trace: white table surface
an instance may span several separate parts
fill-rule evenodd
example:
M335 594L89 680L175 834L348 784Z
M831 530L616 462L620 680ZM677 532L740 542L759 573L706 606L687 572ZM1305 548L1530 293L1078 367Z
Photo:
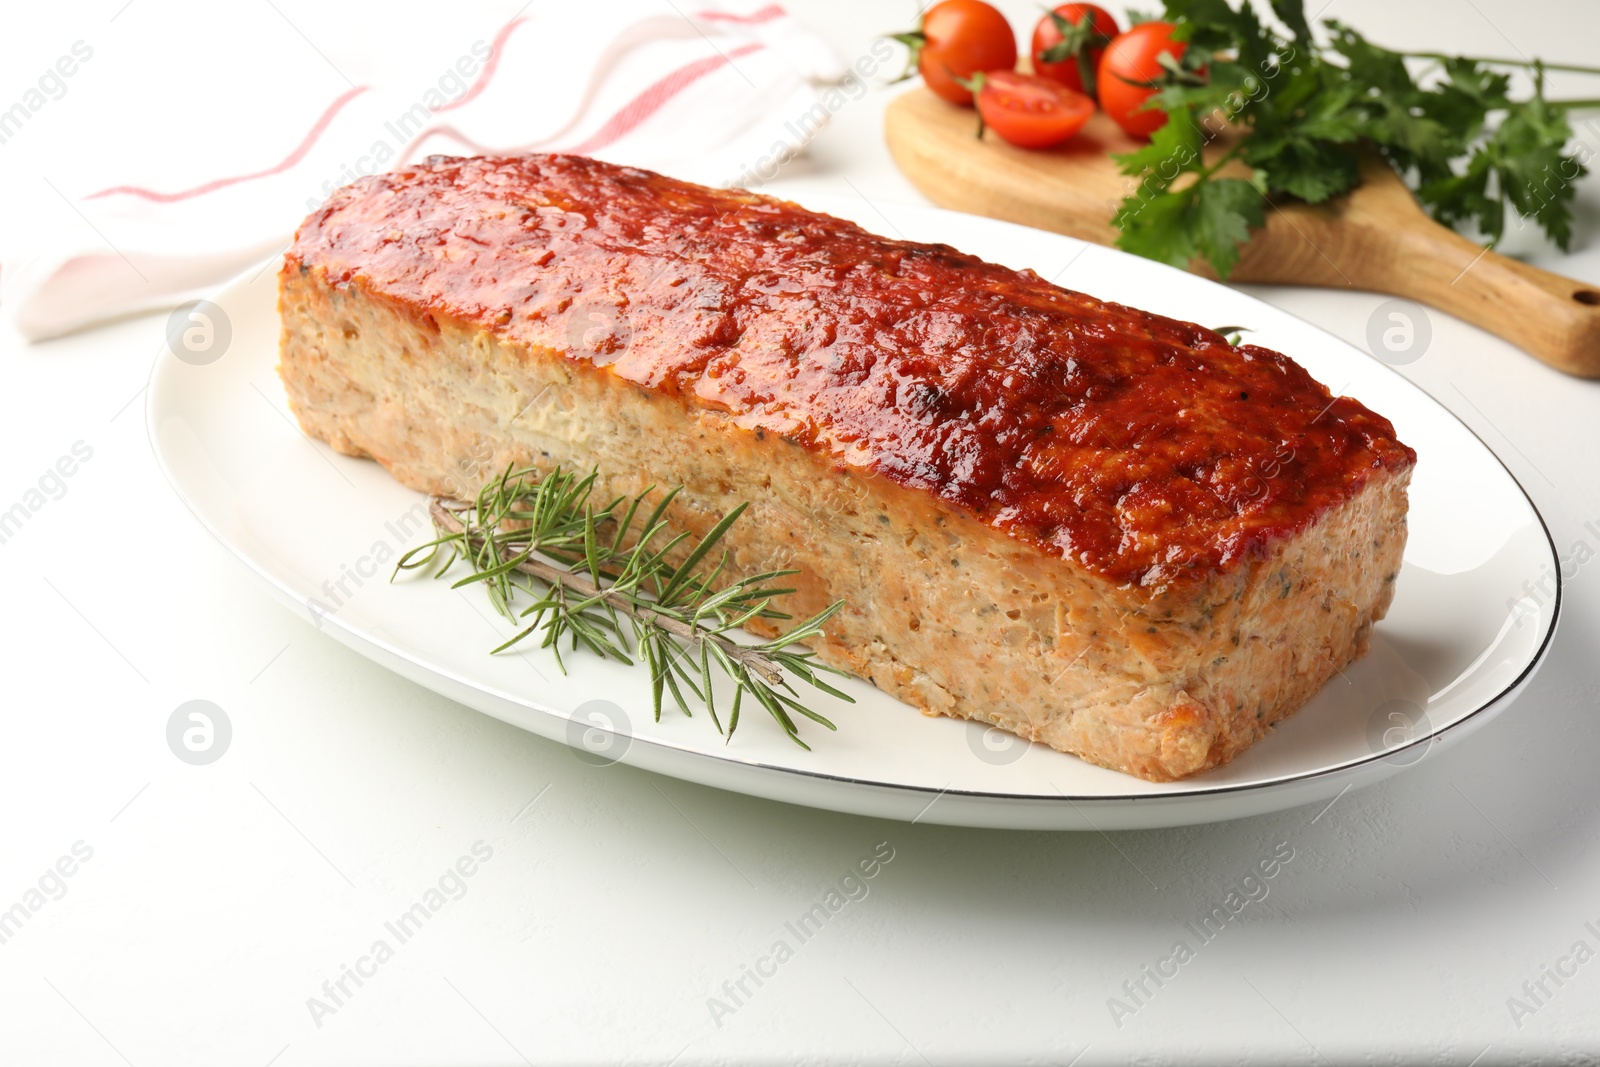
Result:
M93 850L21 932L0 945L0 1062L104 1065L605 1062L1258 1062L1594 1062L1600 1055L1600 959L1588 959L1532 1013L1514 1019L1508 1000L1583 942L1600 951L1600 782L1594 758L1600 677L1600 576L1579 564L1550 661L1515 706L1469 741L1333 806L1200 828L1112 835L993 832L875 821L744 798L621 767L591 768L564 749L448 702L375 666L279 607L193 520L157 473L138 400L165 318L154 314L34 347L0 336L0 506L9 506L80 440L93 455L0 554L6 688L0 713L0 909L19 901L62 856ZM1430 352L1402 370L1470 425L1500 454L1543 510L1563 554L1586 560L1600 547L1600 386L1562 377L1487 334L1436 313ZM1337 0L1333 14L1394 45L1595 62L1600 17L1591 0ZM919 201L881 145L882 90L849 105L770 190L853 192L878 201ZM492 850L464 891L318 1026L306 1003L479 841ZM732 1013L715 1020L706 1001L756 963L783 929L882 841L894 854L869 887ZM1163 955L1238 880L1275 849L1294 853L1269 890L1132 1013L1114 1021L1107 1002ZM124 0L42 13L0 41L0 93L15 96L66 40L102 29ZM852 58L912 16L913 4L794 0L792 7ZM224 707L235 733L223 759L199 768L175 759L164 738L169 715L191 698ZM1378 295L1261 287L1258 294L1361 346ZM1580 191L1578 250L1568 256L1521 238L1510 245L1538 264L1600 284L1600 182ZM336 5L281 4L310 40L360 25ZM304 41L260 41L242 30L218 48L283 48L286 65L307 63ZM120 85L83 81L74 107L111 99ZM176 18L150 0L119 17ZM1579 131L1599 151L1600 122ZM1002 5L1022 23L1031 5Z

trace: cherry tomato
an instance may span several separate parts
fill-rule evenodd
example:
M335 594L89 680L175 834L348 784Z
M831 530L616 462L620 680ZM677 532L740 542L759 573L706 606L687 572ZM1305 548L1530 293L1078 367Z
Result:
M1100 104L1107 114L1130 135L1147 137L1166 123L1166 114L1159 110L1140 110L1143 103L1157 91L1148 84L1161 80L1167 73L1158 61L1163 53L1179 61L1187 48L1187 43L1171 39L1175 27L1170 23L1154 21L1136 25L1114 39L1101 57L1097 73Z
M924 14L919 31L892 36L912 49L915 63L929 89L954 104L971 105L973 94L959 82L977 73L998 70L1012 71L1017 61L1016 39L1010 24L998 10L982 0L942 0Z
M1039 21L1033 32L1031 51L1034 71L1037 75L1055 80L1069 88L1093 96L1097 95L1095 73L1106 45L1121 32L1115 18L1102 8L1092 4L1066 3L1055 8Z
M1093 114L1096 105L1087 95L1068 88L1051 79L1006 71L995 71L973 76L978 88L975 100L981 123L980 136L983 127L991 128L1004 140L1019 147L1034 149L1046 148L1062 143L1078 132Z

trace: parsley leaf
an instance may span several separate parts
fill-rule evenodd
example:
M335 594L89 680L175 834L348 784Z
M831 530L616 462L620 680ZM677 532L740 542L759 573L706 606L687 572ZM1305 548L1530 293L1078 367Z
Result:
M1311 41L1312 34L1304 13L1303 4L1300 0L1272 0L1271 6L1274 13L1289 29L1296 41Z
M1115 157L1125 173L1146 175L1138 192L1123 201L1113 220L1120 232L1117 243L1122 249L1178 267L1186 267L1197 257L1207 261L1225 278L1238 260L1240 246L1264 220L1265 199L1261 188L1246 179L1213 177L1227 157L1207 165L1202 157L1203 135L1188 109L1171 113L1168 123L1155 132L1150 143L1135 152ZM1179 182L1186 175L1193 175L1194 181Z
M1521 219L1532 218L1563 251L1570 247L1572 210L1576 181L1588 172L1580 159L1561 150L1572 135L1565 114L1537 96L1529 101L1510 104L1502 122L1473 152L1463 173L1423 184L1418 195L1438 219L1451 224L1471 220L1493 245L1504 236L1508 204Z
M1196 231L1196 241L1201 255L1225 278L1238 260L1242 244L1248 239L1250 231L1263 225L1266 201L1260 190L1249 181L1233 178L1219 178L1197 183L1194 187L1193 224Z
M1199 163L1203 144L1202 134L1189 110L1184 108L1169 115L1169 121L1153 133L1148 144L1131 153L1112 156L1124 174L1147 174L1147 180L1163 189L1184 172L1192 169Z

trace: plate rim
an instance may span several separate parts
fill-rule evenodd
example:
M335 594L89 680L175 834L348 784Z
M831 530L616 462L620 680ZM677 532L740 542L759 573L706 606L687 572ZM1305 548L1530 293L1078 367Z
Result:
M1546 661L1562 616L1566 581L1557 565L1548 625L1539 645L1517 676L1463 717L1395 747L1348 762L1262 781L1216 785L1166 793L1050 794L943 788L860 778L718 754L637 734L599 729L627 739L630 747L639 742L669 759L681 759L855 787L878 793L957 798L989 807L1018 803L1033 806L1105 807L1179 805L1243 795L1263 796L1313 784L1366 777L1369 785L1422 761L1397 762L1394 757L1419 747L1450 743L1483 723L1486 714L1500 710ZM957 216L1033 236L1064 240L1080 247L1140 261L1141 269L1156 268L1218 287L1306 326L1354 356L1367 359L1443 413L1476 440L1520 494L1537 521L1552 561L1561 558L1549 525L1530 493L1496 451L1452 410L1405 375L1315 323L1242 290L1110 247L1046 230L927 205L891 201L890 208ZM248 554L241 552L197 507L169 463L158 439L159 427L155 419L162 364L172 353L165 344L150 362L143 406L147 441L166 482L197 522L233 557L288 602L301 603L301 598ZM429 663L375 635L360 631L337 616L327 616L341 643L361 653L365 645L410 664L427 674L548 717L555 723L571 723L573 717L533 699L505 694L442 666ZM283 259L281 251L251 265L208 290L208 300L247 288L272 273L268 268ZM849 202L842 196L811 193L804 198L822 210ZM1379 764L1390 764L1389 772L1372 777ZM1228 819L1229 815L1217 814L1207 822ZM475 713L494 715L466 704ZM735 786L713 786L738 792Z

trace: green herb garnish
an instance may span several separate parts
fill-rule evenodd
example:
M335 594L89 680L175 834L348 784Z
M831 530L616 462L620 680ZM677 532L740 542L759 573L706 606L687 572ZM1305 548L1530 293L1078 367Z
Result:
M753 646L736 642L728 635L751 620L790 620L772 604L793 591L768 584L799 572L776 570L719 583L728 560L725 551L704 575L698 570L747 506L740 503L700 539L670 529L663 516L681 487L662 494L640 523L642 510L653 489L597 507L589 500L598 473L581 477L558 469L543 477L533 468L511 469L482 488L473 504L433 497L429 508L438 537L400 557L396 571L435 566L435 577L446 576L460 559L471 569L453 588L481 583L498 612L524 628L493 651L504 651L536 633L564 670L560 641L631 665L641 659L650 669L654 717L659 723L665 691L687 717L692 715L689 697L704 707L719 733L731 740L746 695L761 705L794 742L806 750L791 712L834 730L832 722L799 702L791 677L850 703L853 698L823 681L818 671L846 677L848 673L815 661L815 653L796 646L821 634L823 626L844 604L837 602L774 639ZM736 684L725 730L715 708L712 681L719 672Z
M1600 69L1517 60L1392 51L1374 44L1340 21L1325 20L1326 44L1315 38L1299 0L1272 0L1272 10L1283 31L1263 22L1246 2L1237 11L1225 0L1167 0L1164 16L1189 45L1181 61L1170 62L1146 106L1166 112L1168 120L1147 146L1116 158L1124 173L1140 177L1140 189L1122 202L1114 219L1120 248L1182 268L1198 256L1225 278L1237 263L1240 247L1275 202L1288 197L1316 205L1348 191L1359 182L1358 164L1362 151L1378 151L1402 174L1434 217L1449 225L1473 222L1492 248L1505 234L1508 208L1533 221L1564 251L1570 244L1575 183L1588 172L1578 154L1566 150L1573 133L1566 117L1570 108L1600 105L1600 100L1551 101L1544 96L1545 70L1600 74ZM1532 95L1514 99L1506 68L1526 69L1532 76ZM1230 146L1206 158L1205 147L1224 135Z

